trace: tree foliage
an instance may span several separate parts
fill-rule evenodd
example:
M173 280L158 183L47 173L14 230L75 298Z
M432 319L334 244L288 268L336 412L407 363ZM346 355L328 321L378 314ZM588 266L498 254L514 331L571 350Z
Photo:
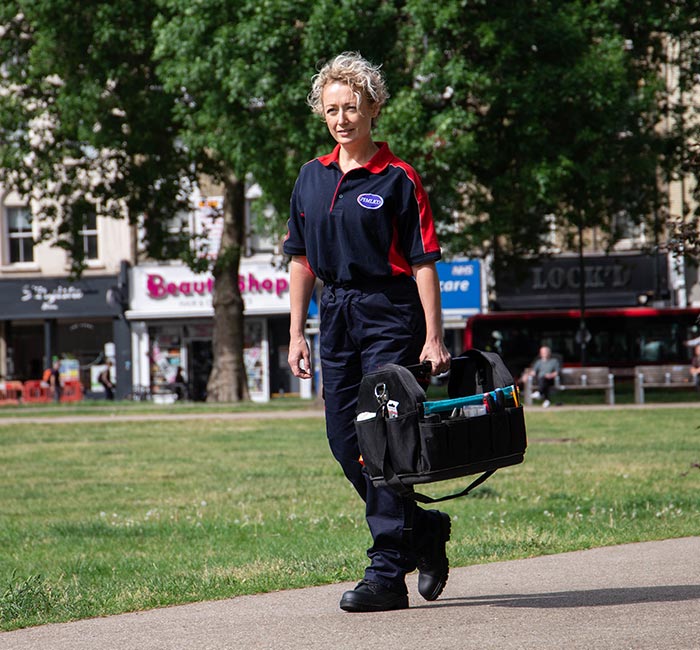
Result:
M351 49L361 50L365 56L379 62L391 59L397 36L398 3L373 0L300 2L285 0L201 0L194 6L187 0L158 0L162 13L155 25L158 41L159 70L168 91L181 94L176 110L185 127L181 134L188 147L197 151L207 151L214 162L224 165L242 179L251 173L285 219L292 185L302 163L329 147L330 138L317 119L311 116L305 101L311 78L320 62L341 51Z
M600 226L612 233L614 218L622 214L638 220L656 210L656 169L663 142L656 128L660 116L657 102L662 83L655 68L635 66L634 52L610 9L616 2L560 2L536 0L515 3L449 2L437 7L409 0L406 9L414 19L409 58L415 71L413 87L403 88L391 112L393 130L419 116L407 143L416 156L424 156L434 199L445 223L457 223L448 239L455 250L500 246L512 258L539 251L547 239L550 224L543 216L553 215L560 227Z
M0 81L0 182L33 200L35 217L41 223L41 236L68 250L75 274L83 270L82 244L75 236L89 213L143 220L144 245L154 258L173 256L173 241L167 237L167 220L187 204L187 190L194 176L190 153L182 147L179 138L180 127L173 110L175 97L164 90L155 71L153 21L157 10L152 3L135 1L74 3L58 0L27 2L19 1L2 3L0 18L3 32L0 47L2 77Z
M129 215L148 214L157 225L171 212L183 172L200 171L243 179L252 173L284 218L291 184L301 163L329 147L329 139L305 105L311 75L320 61L342 50L354 49L384 66L393 96L381 120L379 133L418 167L433 191L436 214L455 236L453 247L475 249L499 236L515 254L537 249L548 229L541 215L554 214L561 224L601 225L614 235L613 219L623 213L635 220L659 211L656 170L663 169L666 180L697 170L697 151L687 146L698 123L688 119L698 72L697 1L531 0L515 3L451 0L436 5L423 0L294 2L289 0L158 0L154 2L91 2L78 7L63 0L4 3L1 17L6 29L2 43L5 95L0 103L2 132L12 146L1 147L3 168L20 176L22 190L36 192L37 178L57 180L56 161L71 160L64 191L98 177L102 185L82 195L98 196L114 214L126 204ZM668 59L678 69L676 97L670 96L663 76ZM155 225L149 238L159 240Z

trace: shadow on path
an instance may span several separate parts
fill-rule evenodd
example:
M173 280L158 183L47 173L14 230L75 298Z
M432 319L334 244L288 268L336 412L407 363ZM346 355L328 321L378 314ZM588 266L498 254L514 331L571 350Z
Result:
M600 589L533 594L486 595L476 597L454 598L446 598L429 605L421 605L413 608L432 607L448 607L481 606L485 605L505 607L540 608L561 608L598 607L696 600L700 600L700 585L672 585L668 586L640 587Z

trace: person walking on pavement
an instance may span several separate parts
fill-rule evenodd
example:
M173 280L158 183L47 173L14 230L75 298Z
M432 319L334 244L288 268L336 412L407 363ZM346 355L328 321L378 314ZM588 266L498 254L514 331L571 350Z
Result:
M375 487L362 467L354 420L361 376L388 363L407 365L429 360L432 374L448 371L451 358L443 342L439 283L435 263L441 256L428 197L414 168L393 154L387 143L373 141L372 128L389 95L380 69L355 52L344 52L331 60L314 76L308 102L314 113L321 116L336 144L332 152L306 163L301 169L291 197L290 218L283 248L290 257L290 340L288 362L296 378L311 378L310 352L303 332L308 308L317 278L323 283L320 311L320 353L324 390L326 426L330 449L365 504L366 518L374 542L367 552L370 562L356 588L343 594L339 607L353 613L401 609L409 606L405 575L419 569L418 591L426 600L435 600L444 588L450 568L445 548L451 532L450 516L436 510L422 510L412 499L401 497L389 487Z
M54 401L58 403L61 399L63 390L63 384L60 371L61 363L59 359L55 359L52 365L49 377L49 383Z
M100 373L98 377L98 381L103 387L105 391L105 396L107 400L114 400L114 392L115 386L112 380L111 375L112 362L108 359L106 366Z

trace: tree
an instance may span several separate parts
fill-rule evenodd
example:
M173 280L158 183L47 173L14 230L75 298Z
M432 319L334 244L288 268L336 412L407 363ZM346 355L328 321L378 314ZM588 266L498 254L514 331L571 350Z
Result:
M242 363L234 356L242 346L242 304L236 278L243 242L243 186L250 176L263 187L265 198L274 204L285 222L292 188L299 167L316 154L329 138L304 103L318 59L351 47L362 47L365 54L380 53L393 46L392 35L396 33L396 11L391 3L371 1L298 3L285 0L200 0L194 12L190 0L159 0L162 13L155 25L158 42L159 71L168 91L181 94L175 111L184 126L180 134L188 149L206 154L205 170L224 184L224 239L214 271L215 278L214 369L207 389L211 392L224 384L217 380L218 373L228 374ZM374 32L367 32L362 16L371 17ZM380 44L373 35L378 30L387 37ZM226 345L224 339L236 340Z
M74 275L82 272L84 255L77 235L89 212L120 218L143 219L144 243L152 256L160 259L172 255L174 242L167 237L167 220L179 209L187 205L187 186L193 177L191 156L180 144L173 112L174 97L163 90L157 79L152 61L153 39L150 28L155 15L153 4L133 1L74 4L60 0L41 2L5 2L0 9L0 60L0 181L32 200L35 216L41 226L41 237L69 251Z
M145 251L155 259L183 258L195 271L206 269L205 250L189 237L174 237L168 231L168 223L178 210L189 208L189 194L199 174L212 168L209 159L202 152L185 148L180 133L183 128L175 109L181 95L167 92L157 74L154 56L155 35L152 26L158 11L154 2L95 2L78 6L59 0L30 3L19 2L3 5L0 23L4 25L2 44L2 87L0 98L0 172L3 183L30 198L41 227L41 237L70 251L73 273L78 276L83 270L83 254L77 234L89 212L116 218L128 218L143 229ZM214 270L218 280L214 306L219 326L214 333L215 357L213 377L209 384L209 399L231 401L248 397L243 355L242 305L237 280L237 265L230 274L231 240L239 241L242 233L226 224ZM226 182L228 210L241 210L242 198ZM233 290L239 299L236 304L221 298Z
M406 10L414 19L408 38L415 82L394 99L390 127L398 132L398 124L412 124L405 146L426 159L426 178L438 203L442 221L453 226L443 234L453 250L493 250L505 263L539 251L546 245L549 226L544 215L553 215L563 230L573 229L572 244L580 227L599 226L613 234L613 218L623 213L636 219L656 211L656 172L663 141L655 129L661 113L657 102L661 81L656 70L635 67L633 53L608 8L616 3L530 1L517 3L447 2L439 7L409 0Z
M700 75L700 16L697 0L648 0L644 3L618 2L613 7L613 19L625 35L633 50L635 67L654 73L664 79L664 84L657 88L656 100L660 108L661 119L659 126L664 136L664 145L659 161L660 182L667 187L676 181L691 198L690 202L685 195L681 197L680 210L674 213L667 201L661 204L654 228L656 245L686 256L695 262L700 258L700 157L700 121L698 117L698 94ZM665 233L666 241L660 239Z

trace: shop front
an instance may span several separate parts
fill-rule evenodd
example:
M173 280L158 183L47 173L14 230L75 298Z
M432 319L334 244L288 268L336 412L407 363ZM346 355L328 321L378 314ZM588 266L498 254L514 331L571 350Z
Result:
M182 265L154 265L138 265L131 270L129 310L125 314L131 325L134 394L148 395L157 401L168 401L182 397L194 400L206 400L206 387L212 364L213 295L214 281L210 273L196 274ZM251 399L264 402L277 395L292 394L311 397L310 381L301 382L292 376L287 365L287 353L289 322L289 274L272 266L269 257L257 260L247 259L242 262L239 272L239 285L244 302L244 357Z
M60 278L0 279L0 373L3 379L23 381L38 380L55 359L60 359L71 379L79 379L86 391L90 391L90 381L92 369L105 363L109 357L122 379L126 371L131 372L130 355L120 343L129 340L126 322L120 317L121 313L118 305L107 297L119 287L119 276L86 276L79 280Z
M496 296L491 306L493 311L505 311L551 309L603 308L647 306L666 307L673 306L670 277L673 259L663 254L618 253L609 255L559 256L531 261L519 267L511 267L499 270L495 278Z

